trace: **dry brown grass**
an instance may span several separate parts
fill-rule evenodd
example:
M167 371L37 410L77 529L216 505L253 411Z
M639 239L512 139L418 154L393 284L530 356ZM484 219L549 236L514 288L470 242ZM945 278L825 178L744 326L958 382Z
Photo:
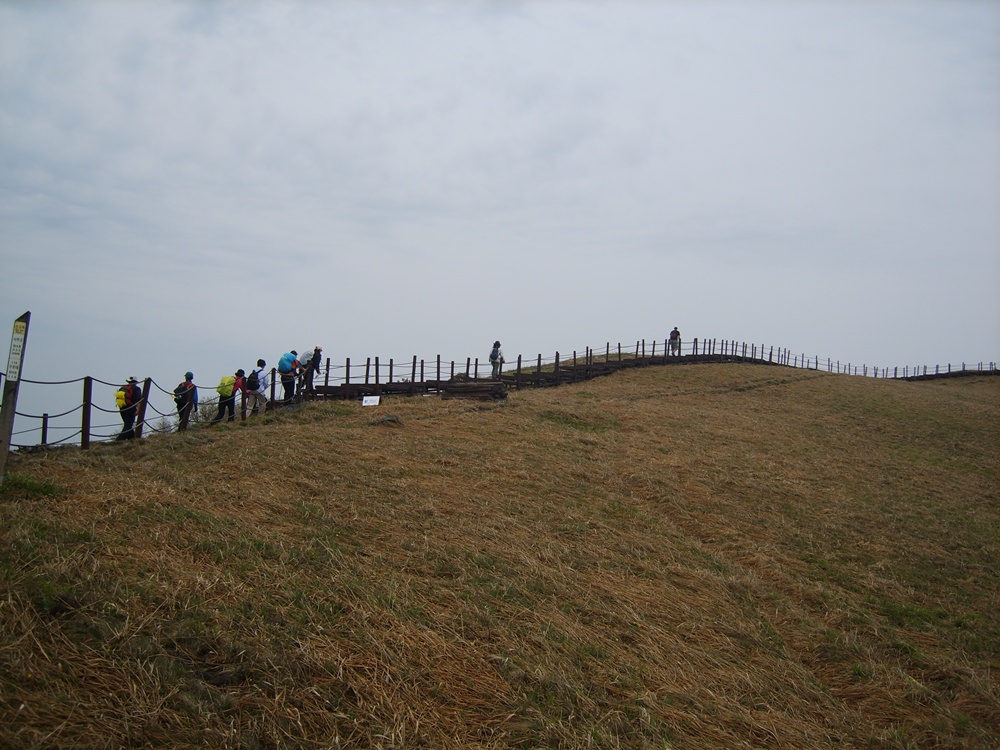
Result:
M563 388L517 392L504 404L422 398L387 399L376 410L343 403L313 405L248 426L226 425L120 445L12 457L0 505L0 744L15 747L410 748L834 748L1000 747L998 528L1000 378L905 383L745 365L646 368Z

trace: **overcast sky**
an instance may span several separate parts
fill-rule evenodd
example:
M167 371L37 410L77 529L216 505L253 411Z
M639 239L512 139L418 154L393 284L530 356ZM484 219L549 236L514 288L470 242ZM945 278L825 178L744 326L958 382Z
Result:
M1000 2L883 2L418 2L68 2L0 0L0 317L6 346L15 317L32 311L24 378L58 381L88 375L117 382L130 373L172 385L190 368L204 385L257 360L319 343L333 360L486 357L493 339L501 339L509 359L663 338L675 324L686 338L730 338L882 367L1000 360Z

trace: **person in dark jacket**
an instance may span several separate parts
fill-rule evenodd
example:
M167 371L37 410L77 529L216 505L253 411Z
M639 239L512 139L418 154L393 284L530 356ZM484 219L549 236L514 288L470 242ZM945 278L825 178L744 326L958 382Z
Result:
M181 429L185 429L190 419L197 416L198 406L198 393L197 386L193 383L194 377L194 373L189 371L185 373L185 380L174 389L174 399L181 425Z
M680 356L681 352L681 334L676 326L674 327L669 336L669 351L671 355Z

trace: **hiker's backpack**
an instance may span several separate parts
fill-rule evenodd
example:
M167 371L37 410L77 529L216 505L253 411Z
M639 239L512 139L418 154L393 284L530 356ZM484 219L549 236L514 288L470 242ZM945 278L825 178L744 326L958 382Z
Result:
M260 385L259 370L253 370L247 378L246 383L246 390L250 392L255 392L259 390Z
M175 404L179 410L187 403L189 389L186 382L182 382L173 390Z
M499 347L494 347L491 352L489 358L491 362L495 362L499 357Z
M295 356L290 353L285 353L280 359L278 365L278 371L287 374L293 370L295 360Z
M120 409L135 405L138 399L137 396L141 396L141 392L137 394L138 387L130 383L119 389L116 393L116 406Z
M233 394L235 383L235 377L233 376L227 375L222 377L219 384L216 389L217 391L222 397L227 398Z

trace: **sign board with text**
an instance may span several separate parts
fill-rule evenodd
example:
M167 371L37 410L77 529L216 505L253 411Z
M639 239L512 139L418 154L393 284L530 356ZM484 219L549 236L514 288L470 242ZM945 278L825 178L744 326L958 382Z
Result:
M26 312L14 322L5 380L2 387L2 406L0 406L0 483L4 481L7 458L9 453L13 431L17 397L27 340L30 312Z

